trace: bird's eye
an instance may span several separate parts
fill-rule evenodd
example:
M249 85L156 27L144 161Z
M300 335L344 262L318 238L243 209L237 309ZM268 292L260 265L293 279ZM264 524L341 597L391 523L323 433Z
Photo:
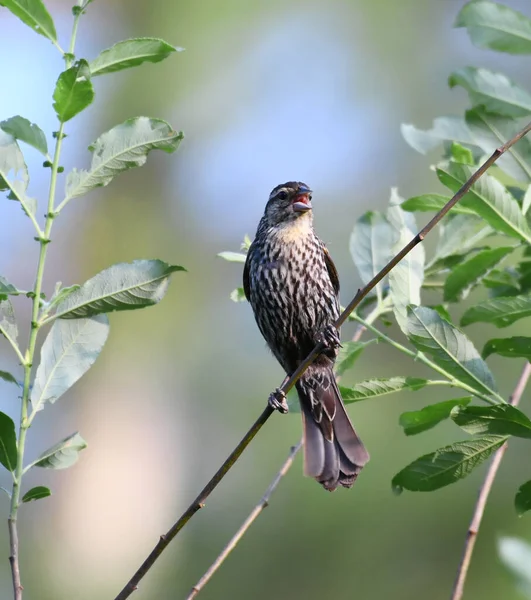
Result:
M277 196L280 200L284 200L287 199L288 195L288 193L287 192L283 190L278 193Z

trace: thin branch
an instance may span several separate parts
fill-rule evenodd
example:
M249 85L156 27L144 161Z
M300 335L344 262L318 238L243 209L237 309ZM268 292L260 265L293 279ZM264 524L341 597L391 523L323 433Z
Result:
M9 536L10 542L10 554L9 559L11 566L12 575L13 593L14 600L21 600L22 598L23 587L21 583L20 568L18 558L18 533L15 519L10 518L8 521Z
M505 452L507 448L507 442L496 451L484 480L480 488L472 519L467 532L464 549L451 596L451 600L461 600L477 536L482 520L486 504L496 476ZM531 363L526 362L509 402L512 406L517 406L531 375Z
M193 600L197 595L209 581L254 522L264 509L268 506L270 498L272 494L282 479L287 473L292 465L297 454L302 447L303 443L301 439L297 445L292 447L288 457L276 475L260 501L251 512L247 518L219 555L199 581L192 589L186 600Z
M159 541L150 554L114 600L126 600L137 588L139 583L171 541L202 505L208 496L216 487L239 457L248 444L271 415L273 411L268 405L260 417L199 495L167 533L161 536ZM502 146L496 149L493 153L477 170L448 202L410 242L364 287L360 289L333 325L339 329L359 304L375 287L415 246L422 242L425 237L470 189L475 182L511 147L528 133L531 129L531 122ZM323 344L319 343L289 378L284 381L279 389L286 394L292 388L307 368L323 350Z

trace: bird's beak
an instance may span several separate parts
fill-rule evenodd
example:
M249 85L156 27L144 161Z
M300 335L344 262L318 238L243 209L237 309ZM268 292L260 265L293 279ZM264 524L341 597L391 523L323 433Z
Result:
M299 192L295 197L292 206L294 212L306 212L312 209L311 200L310 202L309 194L311 193L311 189L303 192Z

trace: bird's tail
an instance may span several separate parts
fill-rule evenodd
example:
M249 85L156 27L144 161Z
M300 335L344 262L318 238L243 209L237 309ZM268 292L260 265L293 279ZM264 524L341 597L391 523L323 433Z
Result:
M304 453L304 471L307 476L313 477L329 491L335 490L339 484L350 489L362 468L369 461L369 455L353 426L348 416L337 385L332 368L317 365L309 368L297 384L303 423Z

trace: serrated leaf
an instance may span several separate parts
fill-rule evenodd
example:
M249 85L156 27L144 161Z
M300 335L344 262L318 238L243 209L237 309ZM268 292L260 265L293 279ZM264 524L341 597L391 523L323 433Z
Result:
M444 142L449 142L456 141L462 144L474 144L474 139L470 131L463 118L459 117L442 117L434 119L432 128L428 130L421 130L410 124L401 124L401 133L407 143L414 149L420 153L425 154L430 151L439 146Z
M520 518L525 512L531 511L531 480L521 485L516 495L514 501L516 512Z
M17 329L16 319L12 303L9 299L0 300L0 334L5 336L13 344L15 343L18 335L18 327Z
M452 409L458 406L465 406L471 401L472 397L463 397L433 404L416 411L406 412L400 415L399 422L400 426L403 427L406 436L415 435L428 430L434 427L439 423L449 418Z
M488 154L492 154L494 150L516 135L521 130L521 124L516 120L487 113L483 108L479 107L466 112L466 122L475 140L475 144ZM524 137L498 158L496 164L507 174L518 181L531 181L531 141L528 137Z
M531 439L531 422L526 415L517 408L508 404L503 405L489 406L476 406L458 407L452 411L451 417L454 422L465 431L472 435L477 435L488 434L513 436Z
M17 461L17 442L15 430L15 425L13 421L9 416L2 412L0 412L0 462L7 470L12 472L15 470Z
M51 490L44 486L36 486L25 493L22 498L22 502L25 503L45 498L46 497L51 496Z
M35 380L31 393L31 402L35 411L42 410L45 403L53 403L66 391L92 366L102 349L108 336L109 330L108 319L106 315L97 315L91 318L58 320L54 323L41 349L41 359L36 373Z
M475 183L461 201L463 205L475 211L477 215L483 218L493 228L512 237L531 243L531 231L517 201L510 195L502 184L492 176L485 174ZM456 163L450 163L446 165L440 165L437 169L437 174L441 182L454 192L457 192L474 173L475 169L469 166Z
M421 289L424 279L425 250L423 244L417 244L393 269L389 275L389 291L393 304L393 310L396 320L403 332L407 331L407 306L412 305L416 306L421 304ZM394 231L395 244L391 247L391 253L396 254L417 235L418 231L414 216L402 210L401 206L402 200L396 189L392 187L389 207L387 213L387 218Z
M456 266L450 273L447 278L444 285L444 301L451 302L457 302L467 297L471 289L476 285L481 282L484 277L488 275L493 268L500 264L502 260L514 251L515 247L500 247L492 249L486 249L476 254L472 257Z
M350 252L353 260L360 274L361 279L365 285L387 264L392 257L391 248L395 240L393 229L383 214L369 211L359 218L355 225L350 238ZM376 287L377 296L382 297L383 282L379 282Z
M232 291L230 295L230 299L234 302L245 302L247 299L245 295L244 288L242 287L238 287Z
M519 118L531 114L531 96L502 73L496 73L484 68L464 67L451 74L449 80L449 87L461 86L468 92L470 100L473 106L483 106L487 112L509 117Z
M529 569L529 564L531 564L531 545L522 539L505 537L498 540L498 552L502 562L511 572L514 577L519 588L529 597L531 596L531 573Z
M48 151L46 138L44 132L35 124L20 116L15 116L1 122L0 123L0 128L5 132L11 135L17 140L24 142L33 147L46 156Z
M0 379L1 379L6 382L15 384L16 385L20 387L20 385L16 378L10 373L6 371L0 370Z
M76 432L42 453L39 457L31 466L35 466L43 468L58 469L63 469L71 466L79 459L79 452L86 448L87 444L80 434Z
M531 316L531 295L507 297L500 297L484 301L477 304L466 310L461 319L461 325L465 326L473 323L482 322L492 323L498 327L505 327L510 325L522 318Z
M131 168L142 166L146 162L149 152L156 149L171 153L176 150L184 136L182 132L176 132L164 120L139 117L126 121L100 136L89 148L93 155L90 169L79 171L75 169L66 177L66 201L83 195L95 188L108 185L115 176Z
M159 260L137 260L130 263L121 263L111 266L90 279L73 292L62 302L58 305L55 317L72 319L116 311L139 309L159 303L166 293L169 285L169 277L173 272L186 270L182 267L168 264Z
M496 339L490 339L485 345L482 353L483 359L493 354L497 354L501 356L513 358L525 358L529 360L531 359L531 337L514 336L516 337Z
M61 73L57 81L53 96L54 102L53 106L59 120L63 123L68 121L81 112L91 104L94 98L94 90L90 78L90 73L87 61L82 59L75 63L75 65Z
M468 2L460 11L456 20L455 27L466 27L473 44L479 47L514 54L531 54L531 21L524 15L506 6L489 1Z
M451 198L450 196L438 194L426 194L410 198L401 204L402 209L409 212L438 212L446 205ZM450 214L462 214L475 215L474 211L462 206L458 203L451 209Z
M367 346L377 341L376 339L372 339L366 342L354 341L343 342L338 354L335 365L335 371L337 376L340 377L348 370L352 367L363 351Z
M97 58L90 62L90 70L92 76L101 75L126 69L140 65L145 62L157 63L163 60L169 56L174 52L184 50L181 48L177 48L158 38L148 37L143 38L135 38L121 41L100 53Z
M47 38L53 42L57 42L57 36L53 20L42 1L43 0L0 0L0 5L7 8L25 24L39 34Z
M410 310L408 324L409 339L417 349L430 355L434 362L458 379L483 394L491 395L496 389L493 377L487 365L482 359L470 340L460 330L444 319L434 310L424 307L418 307Z
M507 441L508 436L496 436L492 435L460 442L441 448L429 454L422 456L400 471L392 480L392 486L398 493L404 489L412 491L421 491L426 492L436 490L462 479L468 475L478 466L488 458Z
M246 259L246 255L242 253L233 252L229 251L225 251L217 254L218 257L222 258L225 260L230 262L245 263Z
M386 395L404 390L416 391L424 387L430 383L428 380L420 378L396 376L396 377L376 379L371 379L360 382L351 387L339 386L343 400L347 403L355 402L375 397Z

